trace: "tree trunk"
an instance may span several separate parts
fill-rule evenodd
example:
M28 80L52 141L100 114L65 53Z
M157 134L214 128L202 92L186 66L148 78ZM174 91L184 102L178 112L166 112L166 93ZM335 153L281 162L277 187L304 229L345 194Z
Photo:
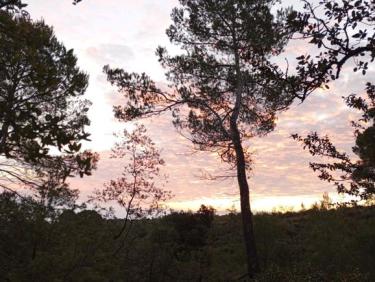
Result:
M236 96L235 104L230 121L230 133L236 156L237 179L239 185L240 195L241 213L245 246L246 246L248 277L253 278L254 274L260 271L253 228L253 219L250 206L249 189L246 173L246 162L242 144L241 135L237 124L241 109L243 87L243 83L240 64L239 50L235 33L233 35L235 65L237 80L237 84L235 96Z
M6 104L7 102L6 108L7 110L3 116L4 120L0 131L0 154L4 154L6 158L7 157L10 157L9 153L6 148L6 144L9 133L10 122L12 114L12 109L13 109L16 90L18 85L17 81L13 81L13 85L10 90L9 88Z
M237 125L232 125L232 139L236 154L237 179L238 181L240 193L241 215L243 228L244 240L246 248L248 274L251 279L254 275L254 274L260 271L259 263L257 253L254 233L253 226L253 218L250 206L249 192L249 188L247 180L246 171L246 162L241 142L241 138L238 130Z

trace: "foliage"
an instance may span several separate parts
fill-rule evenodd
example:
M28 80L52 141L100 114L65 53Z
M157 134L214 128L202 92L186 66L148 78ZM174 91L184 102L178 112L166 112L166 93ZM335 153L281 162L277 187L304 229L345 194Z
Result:
M322 0L317 3L310 1L304 0L304 10L294 14L289 17L290 28L297 32L302 37L319 49L318 55L309 54L298 57L298 65L297 69L299 86L295 91L296 96L303 100L316 89L324 85L328 88L328 83L339 78L343 67L351 61L355 64L353 72L361 71L364 76L375 57L375 33L372 27L375 22L375 7L373 1L360 0L338 1L333 1ZM326 163L309 163L312 169L319 172L319 178L334 183L340 193L346 193L366 199L372 196L374 192L374 170L372 146L373 142L373 107L374 85L367 83L367 100L352 94L346 98L346 103L349 107L362 111L362 118L357 122L352 123L355 130L356 145L352 150L354 154L358 156L359 160L352 160L349 153L338 151L331 141L328 136L320 137L315 131L304 138L295 133L292 137L300 142L311 154L326 157L333 161Z
M206 245L207 241L208 230L210 229L214 216L215 210L211 207L207 207L203 204L198 211L194 214L190 212L174 212L169 215L165 218L169 224L173 226L177 233L177 239L180 244L187 247L192 249L202 247Z
M241 215L212 216L211 211L206 218L213 218L210 225L202 216L202 210L194 213L173 213L163 217L150 220L135 220L129 240L129 246L114 255L113 251L117 249L117 241L113 240L112 234L116 234L123 223L120 219L104 219L96 212L87 210L77 213L67 210L53 221L42 220L39 216L39 207L28 202L16 199L14 195L7 193L0 196L0 280L7 281L169 281L247 281L239 279L246 270L246 258L242 250ZM257 242L260 253L260 262L264 271L256 276L255 281L373 281L375 277L373 265L375 261L375 247L373 239L375 235L375 207L356 207L325 210L308 210L297 213L263 213L254 215Z
M360 0L336 1L321 0L317 6L305 0L305 10L301 12L279 11L276 17L270 12L276 0L229 0L180 0L181 5L172 12L173 23L167 31L170 41L180 47L183 52L172 57L164 48L158 47L157 54L170 83L169 90L162 89L145 74L129 73L120 69L103 68L109 80L125 95L125 105L114 107L117 119L127 121L171 111L174 126L191 140L197 150L214 151L237 172L241 198L241 215L232 210L227 216L216 216L213 208L202 205L197 212L175 212L158 218L161 203L171 195L159 187L160 168L164 163L144 127L139 126L131 133L124 131L123 139L114 148L112 157L127 161L122 176L109 182L93 198L105 203L114 201L125 209L125 219L105 219L95 211L85 210L75 213L78 190L71 190L66 183L67 176L90 175L98 158L96 154L81 150L81 142L89 139L84 127L90 124L87 115L89 102L81 98L87 86L87 75L79 70L72 50L67 50L55 37L52 29L40 21L32 21L24 10L25 4L18 0L0 0L0 187L6 190L0 196L0 280L9 281L228 281L245 279L261 266L264 271L252 277L254 281L375 281L374 212L373 206L333 209L327 193L318 208L297 213L259 214L254 216L255 236L249 202L249 190L246 173L251 167L250 151L243 142L253 137L266 135L274 129L277 112L286 110L296 96L303 100L317 88L339 78L344 65L352 58L356 64L355 70L365 75L375 56L375 34L373 30L375 9L373 1ZM352 151L360 159L354 161L345 153L339 152L329 138L313 133L305 138L294 135L312 154L333 159L332 163L312 163L311 167L320 173L320 178L335 183L339 191L360 197L370 202L374 198L375 86L367 83L367 99L352 95L345 99L348 106L362 111L362 118L353 124L357 143ZM280 55L292 32L297 32L320 50L318 56L304 55L298 57L297 77L285 75L272 61L273 56ZM32 188L33 194L22 195L14 191L21 186ZM244 240L247 248L245 255L242 249ZM82 0L73 0L74 6ZM257 260L257 248L261 252Z
M0 9L14 10L16 9L20 10L26 7L28 5L21 0L0 0ZM82 1L83 0L73 0L73 3L71 4L75 5Z
M167 90L160 89L146 74L129 73L121 69L111 69L108 65L104 69L109 81L118 87L125 98L125 104L114 108L116 118L125 121L157 115L171 110L175 127L193 143L198 150L215 152L236 171L240 189L241 209L243 216L245 242L249 261L249 275L258 269L257 257L254 240L246 172L251 166L250 149L243 146L243 141L253 137L265 135L274 129L277 111L285 110L293 100L289 90L289 81L277 66L271 62L270 57L280 54L290 35L285 28L284 23L288 11L279 11L276 18L271 12L271 8L276 2L272 0L252 1L237 0L215 1L192 0L190 1L180 0L180 7L174 9L171 16L173 22L167 31L170 41L181 48L183 54L170 56L165 48L160 47L156 50L161 65L167 70L166 75L171 87Z
M303 138L297 134L291 136L301 143L305 149L309 149L310 154L331 159L334 162L322 163L310 163L310 167L315 171L319 172L319 178L329 182L333 182L339 192L359 197L365 200L371 198L375 193L375 120L375 86L369 83L367 85L367 97L363 98L353 94L346 98L346 104L351 108L361 111L361 118L357 121L352 123L356 140L356 144L352 149L353 153L357 156L358 160L353 160L347 153L339 151L330 140L328 136L321 137L315 132ZM338 172L341 174L337 177L334 173Z
M12 10L20 10L27 6L27 4L23 3L22 0L0 0L0 9L4 9L9 11Z
M125 158L127 162L124 166L122 176L106 184L103 190L97 190L91 200L102 202L115 202L125 209L126 215L123 227L118 237L125 231L129 219L139 219L145 217L153 217L158 215L162 210L162 203L171 197L170 192L158 187L157 181L160 174L160 167L164 164L164 160L160 157L160 153L146 133L146 128L142 125L136 125L135 129L131 132L124 130L120 142L116 143L112 151L112 158L116 158L120 160Z
M304 6L304 10L300 12L295 12L289 17L290 29L298 32L301 38L308 39L310 44L316 46L319 50L317 55L308 54L299 56L297 69L299 85L296 89L296 96L303 100L312 92L323 85L327 85L328 82L339 78L342 69L344 65L351 61L355 63L354 72L361 71L363 75L367 72L369 65L375 59L375 33L372 27L375 22L375 7L373 1L361 0L343 0L337 1L321 0L316 2L303 0Z
M126 98L126 105L115 107L115 116L121 120L127 121L142 117L158 114L164 111L172 110L175 126L180 129L188 129L192 140L201 150L217 150L225 161L234 162L233 149L231 138L230 120L238 110L238 126L242 137L247 138L268 133L274 127L275 111L284 108L291 102L287 92L282 91L281 81L277 80L278 71L276 66L271 64L267 59L271 54L279 54L286 40L280 20L274 20L269 8L273 1L261 1L257 4L247 1L224 1L219 3L215 1L181 1L182 8L176 8L172 14L173 25L166 31L172 42L180 46L185 53L171 58L164 48L159 47L157 51L161 63L168 70L167 76L174 88L169 92L158 88L155 83L145 74L128 73L121 69L110 69L107 65L104 69L109 81L117 86ZM178 108L184 105L188 106L189 110L187 115ZM236 92L241 92L240 100L236 99ZM240 37L233 39L231 31ZM236 91L240 82L242 88ZM235 63L238 55L239 65Z
M26 15L13 14L0 10L0 155L1 159L0 166L1 179L0 184L1 188L14 190L23 186L29 188L46 190L46 187L58 186L65 191L64 184L66 178L75 174L84 175L90 175L98 158L96 154L89 151L81 152L81 142L88 139L89 135L84 129L90 123L87 114L90 102L81 98L87 88L88 78L77 66L77 60L72 50L67 50L56 38L51 27L47 26L43 21L33 21Z

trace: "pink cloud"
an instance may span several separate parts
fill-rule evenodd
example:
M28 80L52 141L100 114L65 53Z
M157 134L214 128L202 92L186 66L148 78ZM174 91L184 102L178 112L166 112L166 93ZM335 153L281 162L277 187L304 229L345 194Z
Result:
M111 0L105 1L95 0L85 1L77 6L71 5L69 1L50 1L35 0L29 1L31 16L35 18L44 17L47 23L55 26L57 37L70 47L77 49L80 64L91 76L90 85L87 94L94 103L91 114L93 138L92 147L100 151L101 157L98 170L90 177L72 179L71 184L82 191L82 195L86 197L96 188L101 188L104 182L116 177L121 173L121 163L108 157L112 141L110 135L124 125L115 121L111 112L112 105L119 104L124 100L106 81L101 71L102 65L109 63L118 66L124 66L130 71L146 71L158 81L164 79L163 72L154 55L155 46L169 44L164 31L169 24L169 16L171 8L176 5L177 1L142 0L138 1L126 0ZM265 138L250 140L248 143L255 154L254 170L251 174L251 195L255 202L271 197L283 199L293 198L318 197L325 191L334 192L333 186L320 181L307 166L312 159L298 144L289 138L291 133L305 134L311 130L331 135L341 149L350 150L353 140L349 120L356 117L356 113L347 109L341 98L353 92L362 93L366 79L374 76L374 72L370 72L366 78L351 73L351 67L347 65L340 80L331 84L329 90L318 90L302 104L295 103L290 110L281 114L275 131ZM191 154L191 144L174 130L168 115L145 121L151 136L162 150L163 157L166 161L165 172L170 176L166 188L172 190L176 197L171 201L193 203L215 199L218 204L225 198L230 202L237 199L238 188L235 179L224 181L204 181L199 178L202 169L215 173L220 173L227 168L215 155L204 153ZM287 47L285 53L292 67L295 62L295 57L308 51L301 41L293 41ZM280 64L285 64L284 58L279 58Z

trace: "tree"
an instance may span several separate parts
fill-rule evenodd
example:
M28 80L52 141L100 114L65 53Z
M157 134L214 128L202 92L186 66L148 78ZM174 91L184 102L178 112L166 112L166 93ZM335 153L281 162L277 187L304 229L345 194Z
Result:
M112 151L112 157L120 159L126 158L127 162L123 170L122 176L105 184L104 189L96 191L92 199L101 202L114 202L124 208L126 213L123 226L118 234L113 238L118 239L121 235L125 233L125 237L121 246L124 244L127 234L131 228L127 229L129 221L143 218L149 216L155 216L159 214L162 208L161 204L172 196L170 192L158 187L155 182L160 175L160 167L164 164L164 160L160 157L160 153L153 142L146 134L146 128L142 125L138 125L131 133L124 129L123 135L120 142L116 143Z
M0 9L5 9L3 8L10 10L21 10L26 7L28 5L21 0L0 0ZM72 4L75 5L82 1L83 0L73 0Z
M290 28L295 30L305 39L310 39L309 43L315 45L320 51L315 57L309 54L299 56L297 69L298 77L298 87L294 87L296 97L303 100L317 88L327 84L331 81L338 79L344 66L350 62L354 63L353 71L366 75L369 65L375 58L375 32L373 28L375 21L375 9L374 2L365 0L333 1L323 0L316 3L304 0L304 10L289 17ZM353 149L353 153L359 157L360 161L352 161L348 153L339 152L327 136L321 137L315 131L304 138L294 133L293 138L299 141L314 155L325 156L334 161L333 163L311 163L312 170L320 172L319 178L335 184L339 192L366 198L373 194L373 167L370 150L372 126L365 128L360 123L370 123L372 119L371 109L373 105L373 85L368 82L367 87L368 100L352 95L346 99L346 103L349 107L361 110L363 114L359 123L353 123L355 129L356 145ZM332 172L342 172L338 179Z
M214 219L215 214L216 210L211 206L206 206L202 204L199 209L198 208L197 214L200 218L201 222L208 228L210 228Z
M217 152L221 158L235 169L240 191L241 210L247 258L248 272L250 276L259 270L249 198L249 188L247 180L247 172L251 163L249 151L242 142L254 136L262 136L273 130L277 111L286 109L292 100L288 92L290 83L289 79L281 79L282 74L279 68L270 62L271 57L280 53L288 38L288 34L283 24L287 11L279 11L276 20L270 9L276 1L270 0L255 1L241 0L211 1L195 0L188 1L180 0L181 7L174 9L171 16L173 23L166 32L171 42L181 47L182 55L170 56L164 48L159 47L157 53L160 62L167 70L166 76L172 86L166 91L160 88L145 74L129 73L121 69L110 69L107 65L104 70L112 84L116 85L126 98L126 104L114 108L117 119L127 121L159 114L169 110L172 112L173 122L177 129L186 133L198 150Z
M20 10L27 6L28 5L24 3L20 0L0 0L0 9L15 10L15 9Z
M311 133L306 137L302 137L297 134L291 136L301 143L305 149L308 149L311 154L322 157L325 157L333 161L326 163L310 163L310 167L315 171L319 172L319 178L326 181L334 183L339 193L344 193L358 197L363 200L371 199L375 194L375 94L375 85L367 83L367 98L359 97L353 94L346 98L346 104L351 108L359 110L363 113L358 121L352 123L356 140L356 145L352 148L352 152L357 156L357 160L353 160L346 152L340 152L327 136L320 137L316 132Z
M301 38L306 39L320 50L317 55L305 54L298 57L298 65L297 69L298 77L297 84L291 87L295 89L296 97L303 100L316 89L323 85L327 85L330 81L338 79L344 66L349 62L354 62L354 72L361 71L364 76L368 69L369 63L373 62L375 58L375 31L372 27L375 23L375 8L374 1L360 0L343 0L337 1L321 0L316 3L311 1L303 0L304 6L304 10L300 12L295 12L289 16L289 20L290 28L300 35Z
M88 83L88 76L77 67L77 60L72 50L67 50L55 37L52 28L48 26L42 21L33 21L25 14L14 14L0 10L0 159L0 187L14 192L20 188L25 187L31 188L39 193L43 187L50 187L54 183L62 188L67 177L77 174L81 176L90 174L98 158L96 154L89 151L81 151L81 142L88 139L89 135L84 129L90 123L87 114L90 102L82 98Z

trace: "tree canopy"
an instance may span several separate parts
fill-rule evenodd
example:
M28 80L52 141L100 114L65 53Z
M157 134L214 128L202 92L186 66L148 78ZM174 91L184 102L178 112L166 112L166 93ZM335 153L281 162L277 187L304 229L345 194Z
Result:
M243 141L255 136L263 136L274 129L277 111L286 110L293 98L289 90L289 81L275 64L271 63L270 58L281 53L290 34L284 23L289 11L279 11L276 18L270 9L275 2L271 0L257 1L212 1L194 0L190 1L180 0L180 7L174 9L171 16L173 23L166 31L170 41L181 48L182 54L173 56L169 55L165 48L159 47L157 53L160 62L166 70L166 76L172 87L166 91L160 88L145 74L129 73L121 69L103 68L110 82L116 85L126 98L126 104L115 107L116 118L126 121L159 114L168 110L172 111L173 122L177 129L186 134L197 149L217 152L223 160L236 169L241 195L241 210L243 215L244 233L248 257L249 275L253 274L258 268L249 201L249 189L247 181L246 170L250 168L250 151L243 147Z
M298 57L298 65L297 69L299 84L299 89L295 92L297 97L303 100L316 89L330 82L339 78L345 66L351 66L354 72L360 72L365 76L375 58L375 32L373 28L375 21L375 7L373 1L358 0L342 1L323 1L315 2L304 0L304 10L294 14L289 19L291 25L303 39L308 39L310 43L317 47L319 51L317 55L305 54ZM312 170L320 172L319 177L324 180L334 183L339 193L345 193L366 199L374 195L374 182L372 153L373 129L372 121L373 101L373 84L368 82L366 86L367 94L367 99L358 95L351 95L346 98L346 103L348 107L362 111L362 116L358 122L351 122L354 127L355 145L352 151L360 160L352 160L349 153L339 151L328 136L321 137L315 131L304 137L294 133L293 138L299 141L309 150L312 155L325 156L333 161L328 163L310 163Z
M163 212L163 202L171 198L171 193L162 188L163 184L160 173L160 169L165 163L153 141L147 136L146 129L143 125L137 124L134 130L131 132L124 130L122 135L112 150L112 158L116 158L119 162L124 158L126 162L121 176L106 183L103 189L97 190L91 200L105 203L114 202L124 209L125 217L123 226L119 234L114 237L118 239L126 230L129 221L149 217L155 217L159 215Z
M219 177L237 177L240 197L241 215L232 210L229 215L218 216L211 206L202 205L197 212L165 212L161 203L169 199L171 194L161 188L160 168L164 163L159 150L147 135L145 126L136 126L133 132L125 130L112 155L118 166L125 159L122 174L108 182L92 196L92 203L112 203L124 209L125 218L104 217L84 204L77 206L78 189L71 189L66 181L69 176L90 175L98 159L98 154L83 150L83 143L90 140L87 131L90 102L84 99L89 77L78 68L75 54L57 40L51 27L42 20L34 21L24 9L27 5L21 0L0 0L0 280L9 281L192 281L240 281L248 277L257 281L375 281L374 207L348 207L333 204L327 192L320 203L298 213L288 212L259 213L253 217L250 202L249 172L252 168L251 138L265 136L275 128L278 113L287 109L295 99L305 100L315 90L339 78L350 60L354 63L353 71L366 75L375 57L375 4L374 0L302 1L305 9L298 12L287 9L276 11L279 0L181 0L171 14L172 24L166 31L171 43L180 48L175 54L160 46L155 53L166 72L167 86L161 86L146 74L131 73L123 69L103 67L109 83L117 86L125 101L114 108L115 116L122 121L133 121L170 112L173 124L178 131L191 141L196 150L214 152L229 166L230 174ZM345 98L346 105L361 112L359 120L353 122L355 142L352 152L355 156L340 151L328 137L313 132L306 137L292 135L312 154L320 157L320 161L309 164L322 179L335 184L338 191L359 197L370 205L375 193L375 84L366 83L366 96L353 94ZM277 58L293 35L317 48L298 57L296 71L290 76L288 62L285 72L277 65ZM77 4L83 0L67 0L66 5ZM24 187L31 188L32 193L20 193Z
M83 98L88 82L88 76L77 67L77 59L72 50L68 50L56 38L52 28L48 26L42 21L33 21L26 15L13 14L6 11L0 11L0 157L1 187L8 189L17 186L39 187L48 183L60 184L65 181L66 177L76 174L82 175L89 174L94 166L97 159L96 155L88 151L82 152L81 147L81 142L88 139L89 135L85 129L89 124L87 112L91 103Z
M366 97L362 97L352 94L345 99L348 107L362 111L359 121L352 121L352 125L354 129L355 145L351 150L357 158L354 158L345 152L340 152L333 143L328 136L320 137L318 133L314 132L305 137L294 134L293 138L299 141L312 155L328 158L331 162L324 163L310 162L310 167L315 171L319 171L319 178L326 181L334 183L339 193L344 193L358 197L364 200L373 198L375 194L375 92L375 85L368 83L366 88L367 92Z
M325 0L314 2L316 1L301 0L304 4L304 9L298 12L291 14L289 18L290 29L294 30L299 38L306 39L319 50L317 54L301 54L298 58L298 65L297 70L299 85L295 89L297 97L303 100L315 90L323 85L327 85L330 81L338 79L344 66L351 62L355 65L353 68L354 72L361 71L364 76L369 66L375 59L375 30L372 28L375 22L375 6L373 1L359 0L347 0L333 1Z
M0 9L5 9L10 10L17 9L21 9L27 6L27 4L23 3L22 0L0 0Z

